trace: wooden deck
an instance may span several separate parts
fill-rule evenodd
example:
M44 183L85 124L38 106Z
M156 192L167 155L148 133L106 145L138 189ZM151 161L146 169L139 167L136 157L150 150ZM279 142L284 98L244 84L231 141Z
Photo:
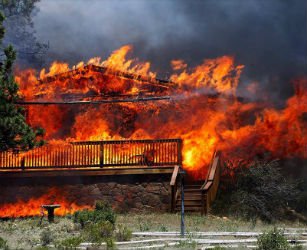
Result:
M144 175L167 174L172 174L175 166L161 166L157 167L129 167L121 168L117 167L107 168L95 168L87 169L89 168L67 169L50 169L46 170L42 169L36 170L30 169L32 170L6 170L0 171L0 178L17 178L40 177L55 177L59 176L63 177L76 176L93 176L116 175Z

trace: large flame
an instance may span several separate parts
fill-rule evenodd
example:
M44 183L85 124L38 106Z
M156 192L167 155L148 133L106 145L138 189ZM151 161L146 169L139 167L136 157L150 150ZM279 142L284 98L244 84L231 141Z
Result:
M268 151L275 157L306 157L306 114L307 110L306 99L306 80L300 80L296 82L296 94L288 100L285 108L281 110L266 107L263 103L239 101L235 94L244 65L235 65L234 58L229 56L225 56L214 59L204 60L202 64L192 69L188 69L188 65L183 60L175 60L171 62L175 73L170 76L171 84L168 88L163 89L146 87L146 80L153 82L157 74L150 70L150 62L141 62L137 59L127 59L132 47L127 45L113 52L109 58L104 61L100 58L92 58L86 63L82 62L70 69L67 63L54 62L48 70L44 69L38 74L43 81L36 79L37 74L33 69L17 72L16 79L20 85L20 93L27 100L61 100L69 98L94 98L104 96L116 96L140 94L171 95L173 100L153 103L124 104L92 106L63 106L55 105L44 106L44 112L41 112L41 107L33 106L28 107L28 120L34 126L40 126L46 129L46 139L77 140L129 139L148 138L168 138L179 137L184 140L183 156L184 162L184 167L198 176L203 177L213 151L217 147L231 157L247 157L252 158L261 152ZM121 77L122 72L132 73L136 76L142 76L142 82L139 78L133 79L128 79ZM102 73L85 66L91 64L106 67L106 71ZM49 78L60 73L59 77ZM245 91L251 91L251 85Z
M104 61L100 58L92 58L86 64L82 62L70 69L67 63L54 62L48 70L44 69L39 73L31 69L16 73L16 79L20 85L20 92L25 100L65 100L71 98L91 99L114 96L149 95L168 95L172 96L172 101L163 101L148 103L131 103L99 105L54 106L50 105L42 107L32 106L28 108L28 120L34 126L40 126L46 128L46 140L58 139L64 141L117 139L162 138L182 138L184 142L183 149L183 158L184 168L195 177L202 178L206 177L206 170L214 151L218 146L228 158L251 160L265 152L279 158L292 157L307 158L307 80L297 80L295 84L296 90L295 95L288 100L284 109L275 109L264 103L250 102L236 98L236 91L244 65L236 65L233 57L225 56L214 59L204 60L202 64L192 69L182 60L175 60L171 62L174 72L170 77L171 81L163 86L155 80L156 74L150 70L150 62L140 62L136 59L129 59L128 54L132 50L131 46L125 46L112 53L110 57ZM86 65L95 65L106 68L105 72L99 72ZM246 87L246 91L255 91L256 83ZM127 79L122 72L135 75L135 79ZM41 82L35 75L40 75Z
M67 199L68 194L66 194L64 190L57 188L50 188L46 190L46 193L38 197L33 197L26 201L22 200L12 203L8 203L1 205L0 214L0 218L10 218L30 216L41 216L47 213L42 207L42 205L56 204L60 204L60 207L54 210L56 215L62 216L68 214L72 214L78 210L87 209L92 209L92 204L81 205L74 202L69 202Z

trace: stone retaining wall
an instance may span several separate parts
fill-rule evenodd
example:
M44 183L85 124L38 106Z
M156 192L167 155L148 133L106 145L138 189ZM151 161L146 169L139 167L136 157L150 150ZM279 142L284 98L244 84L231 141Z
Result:
M37 199L44 197L44 202L55 203L60 203L63 199L72 204L85 205L93 205L96 200L104 200L109 202L117 212L121 212L132 211L136 212L143 211L148 211L165 212L170 210L171 193L169 184L171 175L134 175L87 177L58 177L26 178L20 179L20 178L0 180L0 206L9 203L15 203L18 201L22 201L26 202L32 198Z

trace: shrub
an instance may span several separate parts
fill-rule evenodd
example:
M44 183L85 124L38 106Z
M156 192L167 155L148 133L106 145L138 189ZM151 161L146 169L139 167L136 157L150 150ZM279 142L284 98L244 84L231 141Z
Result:
M283 177L276 161L269 162L255 162L245 167L239 167L236 171L235 181L227 182L223 189L223 185L218 196L219 200L215 209L227 209L231 214L238 215L247 219L251 219L255 221L258 218L269 222L282 216L289 203L293 201L297 193L297 183L292 182Z
M286 250L290 249L290 246L287 240L284 236L282 231L277 229L278 228L274 228L274 229L264 233L258 237L257 244L258 248L256 249L261 250Z
M39 246L34 249L36 250L48 250L50 249L46 246Z
M116 246L113 238L108 238L105 240L107 247L108 250L115 249L116 249Z
M9 249L9 247L7 243L7 241L0 237L0 249L7 250Z
M80 223L82 227L83 229L88 222L94 223L98 223L106 221L110 222L114 226L116 221L116 216L110 205L102 201L97 201L95 206L95 210L87 210L77 211L73 216L73 221L76 223Z
M80 237L77 236L73 237L67 238L60 242L59 246L57 247L62 247L66 249L75 248L81 244L83 240L83 238L79 236Z
M151 227L151 224L149 222L145 221L139 221L139 228L141 232L149 231Z
M82 233L85 240L95 243L100 243L105 241L113 237L115 226L108 221L102 221L98 223L95 223L87 224L84 229Z
M125 226L119 225L118 227L118 231L116 233L116 237L117 241L127 241L131 240L132 236L132 231Z
M51 232L50 229L46 229L44 230L43 230L40 236L40 239L42 246L46 246L52 242L53 241L53 237Z

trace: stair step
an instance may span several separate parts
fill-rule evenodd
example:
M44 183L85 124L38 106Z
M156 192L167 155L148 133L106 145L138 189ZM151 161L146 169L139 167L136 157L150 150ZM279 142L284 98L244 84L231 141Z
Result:
M200 207L185 207L185 212L201 212L202 210L202 208ZM175 211L180 212L181 210L180 206L178 209L176 206Z
M184 189L185 188L186 189L197 188L201 188L202 185L185 185Z
M188 182L190 181L186 182L185 183L186 186L193 185L201 185L206 181L204 180L200 181L196 181Z
M184 190L184 206L185 212L201 212L202 210L202 192L200 189L204 182L205 181L202 181L198 182L190 182L185 185ZM181 210L181 192L179 192L179 193L176 200L175 207L175 211L180 212Z
M185 192L184 197L202 197L202 195L199 191L199 193L195 192L189 192L191 193L186 193ZM181 198L181 194L179 195L177 195L177 197Z
M201 199L202 197L201 196L197 196L187 197L185 195L184 200L185 201L199 201L203 200ZM181 202L181 197L180 197L178 198L177 198L176 202Z
M184 189L185 194L186 193L193 192L201 192L201 190L200 189L196 189L192 188L194 189Z
M185 208L187 206L201 206L202 202L201 204L201 201L185 201L184 204ZM177 201L179 202L176 202L176 206L181 206L181 201Z
M202 208L202 206L185 206L184 209L187 210L198 210L196 209L201 210ZM177 206L174 208L181 211L181 206Z
M185 202L186 200L190 201L188 200L194 200L195 201L196 200L201 201L202 200L202 196L198 196L197 195L193 196L185 196L184 198ZM181 197L177 197L176 201L181 201Z

